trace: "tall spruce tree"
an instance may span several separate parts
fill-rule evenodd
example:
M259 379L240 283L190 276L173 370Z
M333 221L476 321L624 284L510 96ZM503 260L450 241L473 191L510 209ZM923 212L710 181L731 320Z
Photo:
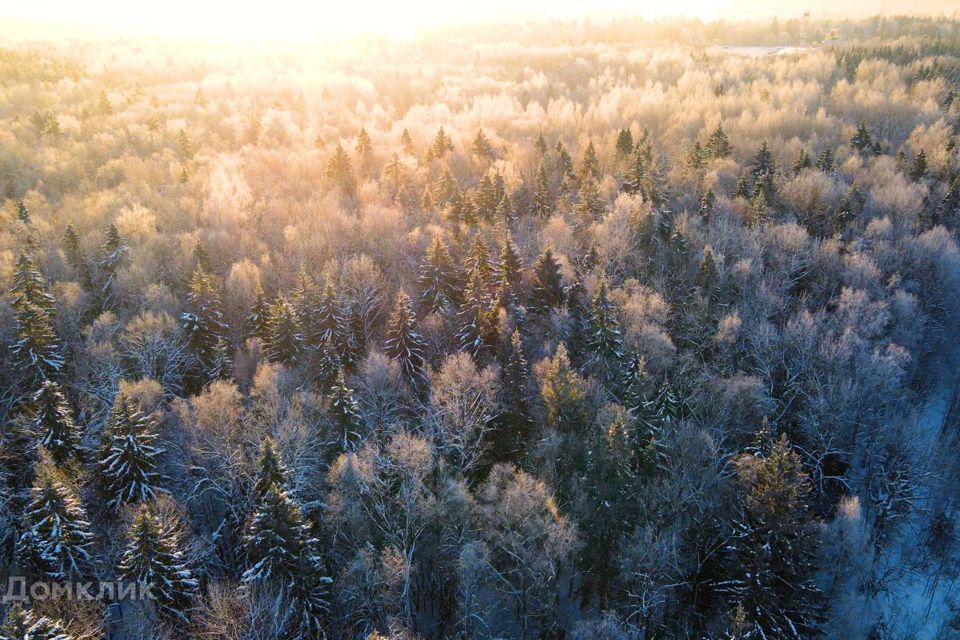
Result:
M61 344L54 331L50 315L40 307L30 302L23 302L15 306L15 340L11 349L15 365L28 377L32 389L34 384L49 379L60 371L64 363Z
M484 353L495 343L496 333L496 321L495 310L486 289L479 270L473 270L464 295L464 301L459 310L458 317L459 328L457 336L461 349L476 357Z
M623 359L623 339L615 305L609 297L606 282L602 282L591 302L588 321L587 346L593 354L589 362L614 379L619 378Z
M553 203L549 180L544 162L542 160L537 169L534 181L534 189L532 207L532 212L537 216L543 218L549 216L552 211Z
M294 365L301 359L305 345L305 339L298 314L293 306L284 296L280 295L271 306L267 326L266 352L271 360L288 366Z
M101 248L101 257L99 264L100 281L99 282L101 307L109 308L113 301L113 285L116 274L121 266L128 251L126 243L120 234L115 224L111 224L108 229L106 239Z
M454 308L459 297L459 287L457 274L450 255L440 236L436 235L428 248L420 269L418 284L420 288L420 302L423 308L431 312L437 312Z
M534 274L531 289L531 307L536 311L544 314L561 306L564 301L564 294L562 278L560 272L560 265L554 257L551 249L547 248L540 256L534 266Z
M181 314L181 323L188 345L204 368L208 369L212 364L218 341L227 335L227 327L225 322L217 284L212 275L206 273L202 266L198 263L193 273L187 298L187 310Z
M742 611L744 638L779 638L798 640L816 634L821 616L822 597L813 579L816 568L817 543L816 524L811 516L808 504L810 487L799 456L793 452L785 435L769 446L769 453L745 454L738 462L738 473L743 491L733 537L729 542L731 578L723 583L723 589Z
M495 274L496 288L496 294L503 304L513 304L517 302L519 286L522 280L522 262L518 252L511 238L507 236L502 244Z
M499 460L511 459L519 463L523 457L524 446L529 437L532 426L527 388L529 368L523 353L520 331L515 329L509 341L505 341L500 355L500 387L503 398L503 411L498 419L500 426L497 431L494 455Z
M34 412L32 430L37 434L39 443L49 452L55 462L61 464L76 456L80 450L80 436L79 431L73 419L71 410L66 397L58 383L48 380L43 383L41 387L33 396Z
M348 451L357 449L363 441L363 420L359 405L354 396L353 390L347 385L342 368L338 373L330 393L329 408L329 416L336 435L340 439L343 450Z
M299 506L282 487L270 485L259 500L246 525L244 539L250 566L242 575L242 582L247 585L264 584L279 588L295 622L288 633L295 638L321 637L329 607L327 599L327 586L332 581L323 574L323 563L319 553L319 542L312 536Z
M187 623L187 614L194 598L198 595L199 583L186 563L184 557L180 532L148 503L143 503L128 533L129 542L119 564L119 576L122 581L148 586L152 601L163 617Z
M424 379L424 358L423 353L426 345L423 339L416 330L416 316L412 308L409 296L401 290L397 296L395 306L387 325L387 338L385 344L385 351L387 355L398 362L406 379L416 385L420 384Z
M148 500L154 497L156 488L161 479L158 469L158 459L163 450L155 445L157 437L152 419L146 416L126 397L120 396L115 402L105 429L98 465L98 472L101 492L107 500L108 506L115 508L122 504Z
M271 486L276 486L283 489L287 487L288 477L275 441L272 437L267 436L261 441L257 463L257 467L253 487L253 494L255 501L261 500Z
M93 536L82 505L76 490L59 470L46 451L41 450L29 501L23 515L25 529L18 540L17 549L18 563L29 568L32 576L63 580L82 577L91 560L90 549Z
M342 351L342 346L346 338L346 329L342 306L332 282L327 282L322 293L310 315L310 324L307 329L307 344L316 348L326 342L333 346L339 355Z
M705 152L713 158L721 158L728 157L733 152L728 138L721 124L718 124L717 128L712 132L705 146Z

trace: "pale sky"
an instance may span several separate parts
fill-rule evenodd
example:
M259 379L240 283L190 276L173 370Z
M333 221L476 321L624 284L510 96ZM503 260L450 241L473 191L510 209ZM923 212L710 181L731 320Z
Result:
M454 0L331 0L235 0L231 2L199 0L0 0L0 23L6 36L39 37L48 27L50 36L94 31L111 34L230 38L240 40L306 39L319 36L377 33L401 37L413 35L418 28L455 24L526 19L565 19L595 16L633 15L651 18L694 16L708 20L746 18L795 17L812 8L813 13L835 12L864 15L935 8L939 11L956 11L956 0L740 0L488 0L469 2ZM58 28L43 24L56 21Z

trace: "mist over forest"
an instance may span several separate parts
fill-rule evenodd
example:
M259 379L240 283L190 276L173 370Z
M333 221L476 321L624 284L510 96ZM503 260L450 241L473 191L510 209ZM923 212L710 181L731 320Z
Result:
M151 37L23 39L0 50L0 640L570 639L889 640L960 638L958 494L960 438L960 18L907 16L824 19L807 16L744 21L605 19L426 28L417 35L255 46Z

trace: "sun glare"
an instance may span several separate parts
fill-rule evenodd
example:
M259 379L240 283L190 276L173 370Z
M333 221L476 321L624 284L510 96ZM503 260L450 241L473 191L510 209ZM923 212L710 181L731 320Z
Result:
M512 2L508 0L493 0L483 3L457 3L444 0L418 0L402 3L391 0L364 0L357 2L306 3L295 0L279 0L268 3L230 3L178 0L134 6L124 0L92 0L83 4L65 0L47 0L0 9L2 17L60 23L61 27L79 27L128 36L174 36L180 38L212 38L243 41L309 40L319 38L365 34L378 34L401 38L412 37L420 30L455 24L474 24L517 20L596 18L628 14L651 18L682 16L710 19L720 18L729 13L730 1L681 0L667 4L648 0L602 0L587 7L573 0Z

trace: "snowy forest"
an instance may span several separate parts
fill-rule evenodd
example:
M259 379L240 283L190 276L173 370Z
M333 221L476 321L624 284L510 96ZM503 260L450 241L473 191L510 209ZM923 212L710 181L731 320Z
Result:
M152 40L54 41L2 45L0 56L0 636L5 640L569 639L914 640L960 638L960 399L960 18L885 17L854 20L532 22L508 29L478 26L425 31L414 39L358 38L347 45L258 48Z

